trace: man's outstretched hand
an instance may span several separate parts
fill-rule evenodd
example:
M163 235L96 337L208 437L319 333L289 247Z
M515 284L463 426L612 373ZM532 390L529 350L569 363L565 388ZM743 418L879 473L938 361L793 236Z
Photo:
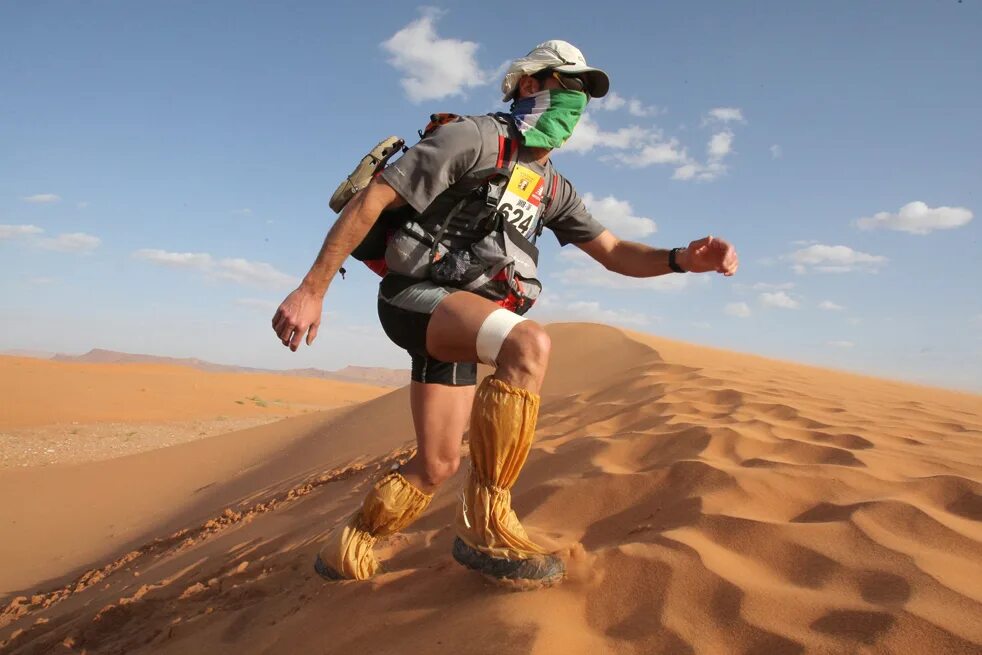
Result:
M323 296L313 291L308 290L301 286L294 291L281 303L272 320L272 327L283 344L295 352L298 348L306 332L306 342L309 347L316 337L321 320Z
M715 271L731 277L737 271L739 264L738 256L734 247L724 240L712 236L708 236L701 239L691 242L688 247L678 254L678 263L685 270L691 272L706 272Z

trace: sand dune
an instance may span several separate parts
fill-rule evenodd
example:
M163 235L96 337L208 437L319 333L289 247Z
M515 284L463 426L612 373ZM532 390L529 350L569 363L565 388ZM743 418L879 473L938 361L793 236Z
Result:
M381 470L410 454L411 433L405 388L350 406L143 454L92 464L0 471L0 494L18 502L1 505L0 586L8 596L0 620L4 653L49 653L645 653L979 653L982 649L982 397L825 370L683 344L595 325L550 325L554 348L535 447L514 493L514 504L536 538L568 554L570 575L563 585L531 593L503 592L453 563L451 523L462 474L444 488L419 523L380 544L386 572L370 582L323 583L310 569L317 540L349 513Z
M184 366L138 363L117 364L67 362L0 356L0 462L0 468L22 465L83 462L130 454L276 421L289 416L362 402L391 390L362 384L276 375L206 372Z

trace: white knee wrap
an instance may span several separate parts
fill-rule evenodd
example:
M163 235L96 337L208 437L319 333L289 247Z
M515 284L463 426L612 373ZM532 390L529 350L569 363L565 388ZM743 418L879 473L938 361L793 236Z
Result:
M528 320L506 309L497 309L488 316L478 331L476 347L478 357L481 362L496 367L498 354L507 336L516 325L526 320Z

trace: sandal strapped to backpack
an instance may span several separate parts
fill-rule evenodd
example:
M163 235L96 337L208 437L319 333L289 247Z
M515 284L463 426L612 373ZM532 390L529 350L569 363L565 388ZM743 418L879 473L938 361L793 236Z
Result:
M397 153L405 149L405 140L395 136L390 136L377 144L358 164L352 172L338 187L332 196L329 205L333 211L340 213L344 207L357 192L364 188L379 171L384 168L389 159Z

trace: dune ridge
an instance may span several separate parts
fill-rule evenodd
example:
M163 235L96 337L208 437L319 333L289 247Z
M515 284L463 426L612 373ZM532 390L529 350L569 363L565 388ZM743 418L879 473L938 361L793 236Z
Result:
M167 489L168 517L144 520L127 545L75 566L36 567L29 578L5 575L9 595L0 614L0 649L10 653L89 652L130 653L247 652L500 653L979 653L982 640L982 397L718 351L595 325L550 325L554 349L533 452L513 494L515 507L537 539L567 553L570 578L561 586L526 594L502 592L451 561L452 521L462 473L437 495L428 513L410 529L379 544L386 571L371 582L323 583L309 568L317 540L354 508L376 476L412 452L406 389L398 390L357 406L309 416L161 451L165 461L139 456L63 470L74 486L114 471L156 465L162 478L145 482L143 503L163 497L168 468L247 441L252 445L221 475L207 462ZM19 538L37 554L67 535L27 525ZM30 470L0 477L0 493L39 481ZM104 512L140 514L121 501ZM7 563L25 554L4 553ZM204 492L194 486L215 479Z

